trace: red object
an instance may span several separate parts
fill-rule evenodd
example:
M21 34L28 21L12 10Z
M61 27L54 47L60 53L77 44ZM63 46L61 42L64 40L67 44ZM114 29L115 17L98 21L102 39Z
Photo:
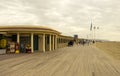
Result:
M16 43L15 46L15 50L19 50L20 48L20 47L19 43Z
M27 53L31 53L31 49L26 49L26 51Z

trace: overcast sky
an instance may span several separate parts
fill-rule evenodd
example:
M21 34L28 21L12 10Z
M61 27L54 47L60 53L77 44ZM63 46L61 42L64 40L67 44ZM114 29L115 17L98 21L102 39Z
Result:
M99 27L100 28L96 30L96 38L100 39L120 41L120 0L0 0L0 24L1 26L6 25L29 25L27 24L33 25L40 26L38 25L46 26L50 27L61 32L62 32L63 35L73 36L74 34L78 34L80 38L91 38L92 31L91 33L90 28L91 22L92 20L93 26Z

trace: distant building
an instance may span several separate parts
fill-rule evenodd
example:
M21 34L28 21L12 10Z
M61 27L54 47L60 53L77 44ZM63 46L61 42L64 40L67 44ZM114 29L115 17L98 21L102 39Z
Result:
M74 40L77 44L80 40L78 39L78 35L74 35Z
M78 39L78 35L74 35L74 39Z

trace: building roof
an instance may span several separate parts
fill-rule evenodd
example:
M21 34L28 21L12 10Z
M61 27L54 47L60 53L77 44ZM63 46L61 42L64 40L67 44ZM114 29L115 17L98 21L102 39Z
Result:
M27 25L15 25L17 26L13 25L15 26L0 26L0 32L4 32L2 31L7 32L16 32L14 31L19 32L25 32L23 31L27 32L25 31L38 32L51 32L59 34L61 34L61 33L55 30L48 27L43 26L39 26Z

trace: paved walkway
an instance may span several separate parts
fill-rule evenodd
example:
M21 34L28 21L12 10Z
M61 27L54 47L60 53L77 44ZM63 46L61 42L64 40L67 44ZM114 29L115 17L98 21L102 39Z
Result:
M120 61L118 61L114 59L107 54L100 50L92 46L76 46L72 47L68 47L49 52L43 53L38 53L21 56L14 58L13 57L11 58L0 61L0 76L120 76Z

